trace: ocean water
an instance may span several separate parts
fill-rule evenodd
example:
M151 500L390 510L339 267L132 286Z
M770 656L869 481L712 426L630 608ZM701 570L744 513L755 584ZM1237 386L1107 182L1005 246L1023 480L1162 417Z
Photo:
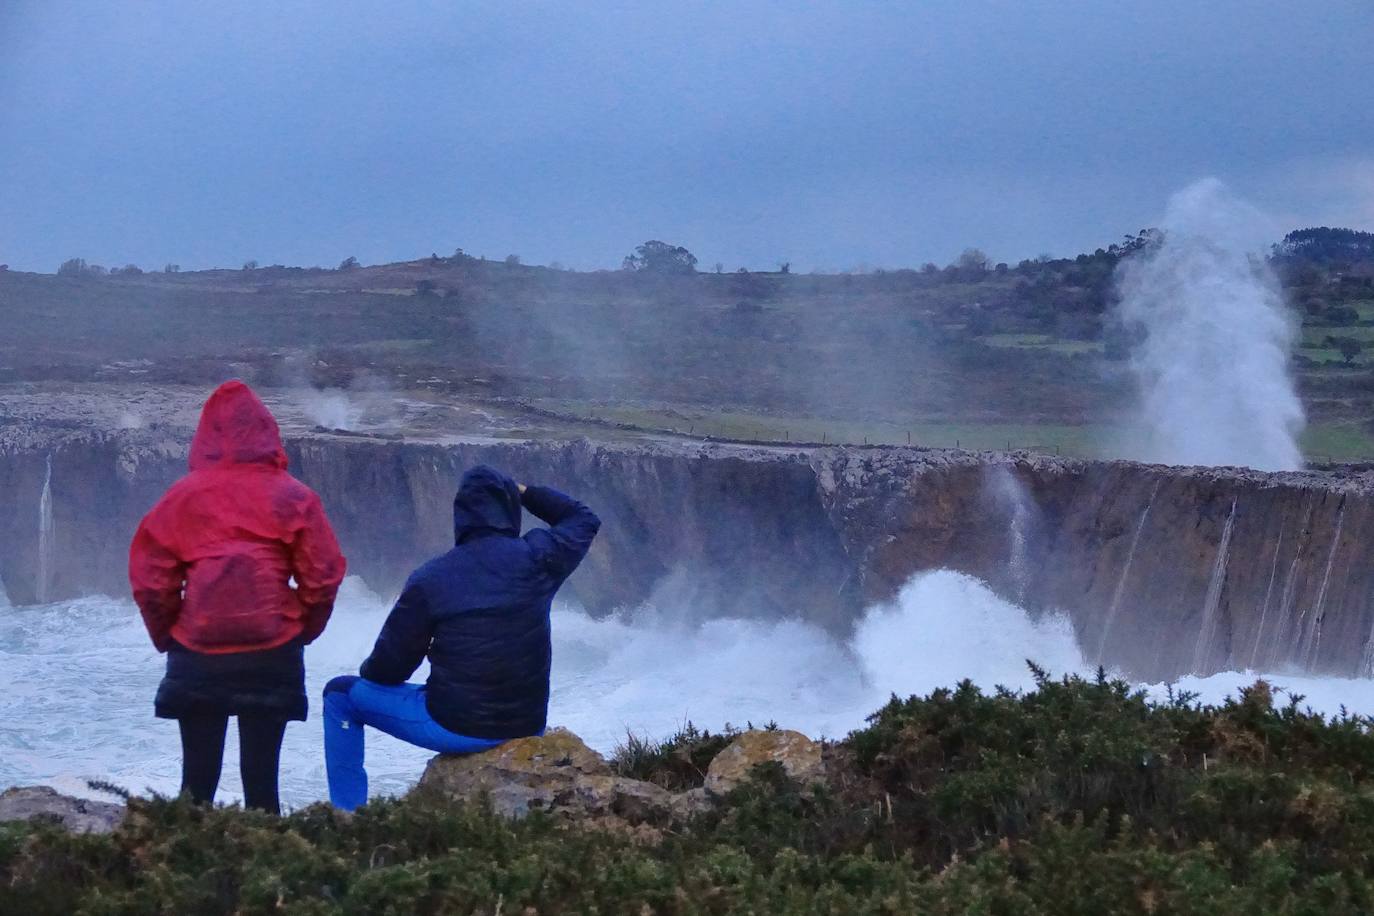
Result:
M601 751L609 752L628 734L664 737L689 721L704 728L774 722L819 737L842 738L891 696L925 692L968 678L985 687L1029 688L1033 683L1026 658L1055 673L1092 673L1066 619L1050 616L1037 620L966 575L939 570L914 577L892 603L871 609L845 642L802 622L722 619L694 622L679 608L644 608L629 616L594 619L574 608L558 607L554 614L554 664L550 724L568 726ZM150 645L132 601L102 596L0 612L0 785L45 784L87 795L86 779L104 779L137 792L175 793L179 782L179 746L176 723L153 718L152 699L162 672L162 659ZM387 601L350 579L324 637L306 650L312 718L288 727L282 762L282 795L287 806L301 806L326 797L318 696L324 682L334 675L355 672L385 618ZM403 793L418 778L430 754L369 730L367 760L374 795ZM1267 675L1278 686L1304 695L1314 710L1374 713L1374 681ZM1254 672L1227 672L1204 678L1185 678L1176 685L1214 703L1256 679ZM236 734L231 726L219 799L239 799ZM1162 696L1165 685L1148 686Z

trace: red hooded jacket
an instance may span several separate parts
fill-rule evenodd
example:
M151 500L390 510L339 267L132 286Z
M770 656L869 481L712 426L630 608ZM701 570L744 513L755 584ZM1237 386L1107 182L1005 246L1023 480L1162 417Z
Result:
M317 495L286 472L287 461L275 418L247 385L237 380L222 384L207 400L191 447L188 474L171 487L141 523L131 545L129 573L133 594L156 649L166 651L173 641L201 653L222 654L275 648L303 635L306 643L321 635L347 567Z

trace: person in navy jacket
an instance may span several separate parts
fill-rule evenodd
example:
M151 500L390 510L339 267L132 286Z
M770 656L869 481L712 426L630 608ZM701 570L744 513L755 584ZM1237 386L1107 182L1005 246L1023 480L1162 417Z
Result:
M454 501L455 547L412 572L358 676L335 677L324 690L325 747L330 797L334 806L351 811L367 800L363 729L366 724L416 745L441 753L470 753L494 747L509 739L541 734L546 727L551 661L550 609L554 595L583 559L600 527L600 520L587 506L553 488L521 485L492 467L478 466L465 473ZM549 526L520 535L522 506ZM406 683L426 656L432 663L425 685Z

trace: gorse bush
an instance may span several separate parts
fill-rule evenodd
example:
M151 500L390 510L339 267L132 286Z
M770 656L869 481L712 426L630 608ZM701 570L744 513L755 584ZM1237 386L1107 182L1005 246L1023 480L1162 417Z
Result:
M619 775L650 782L672 791L677 791L703 786L710 762L740 734L741 730L727 724L718 734L699 729L689 720L677 733L661 742L630 733L615 749L609 761L612 771ZM776 731L779 727L775 721L761 726L764 731ZM751 730L755 727L750 721L745 728Z
M697 729L690 721L675 734L666 740L658 741L628 733L625 740L617 746L609 761L612 771L619 775L651 782L669 790L683 790L703 785L710 761L738 735L739 731L728 726L717 734Z
M1257 850L1280 854L1295 879L1313 880L1345 868L1364 875L1374 866L1374 743L1369 718L1345 714L1329 720L1301 709L1301 696L1275 708L1271 686L1260 682L1219 707L1201 707L1184 694L1156 704L1118 680L1066 678L1057 682L1037 671L1037 689L1022 696L1001 690L989 697L967 682L924 698L893 700L848 740L857 771L872 778L889 799L894 847L916 852L918 860L933 865L992 845L1040 839L1050 823L1062 829L1087 823L1110 843L1145 844L1160 850L1202 850L1243 879Z
M920 698L894 699L847 740L827 747L827 785L806 787L791 782L778 765L762 766L718 807L655 839L536 815L515 823L494 816L480 800L463 804L420 790L400 801L376 801L347 818L320 804L280 819L230 808L208 809L169 799L131 800L127 823L111 836L71 836L43 824L0 827L0 913L367 913L664 913L1207 914L1374 913L1374 741L1367 718L1345 715L1330 721L1303 711L1299 697L1276 705L1272 689L1259 683L1233 702L1205 708L1185 694L1157 703L1116 680L1051 679L1041 672L1033 692L984 692L967 683ZM687 728L667 742L629 744L616 756L615 769L675 787L698 784L710 758L729 738Z

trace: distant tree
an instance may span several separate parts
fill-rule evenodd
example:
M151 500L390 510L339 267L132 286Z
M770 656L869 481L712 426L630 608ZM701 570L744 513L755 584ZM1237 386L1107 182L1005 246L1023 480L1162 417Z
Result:
M1127 255L1137 251L1157 248L1163 243L1165 234L1163 230L1156 228L1143 228L1134 236L1125 236L1121 245L1116 247L1121 255Z
M171 274L180 272L181 268L179 264L169 263L163 267L163 272L167 274Z
M1287 234L1274 249L1275 255L1297 257L1316 262L1347 262L1374 259L1374 233L1344 228L1317 227L1296 230Z
M991 263L989 257L981 250L977 248L967 248L959 256L953 266L957 267L962 274L970 276L980 276L988 271Z
M243 263L242 268L245 271L253 271L258 269L258 262L255 260L249 260Z
M504 263L508 266L514 267L521 265L521 257L517 254L508 254L504 259Z
M437 291L437 285L433 280L427 279L420 279L415 285L415 291L417 296L433 296Z
M132 264L127 264L122 268L118 268L111 270L111 275L134 276L138 276L144 274L143 270L136 265Z
M9 269L9 265L6 263L0 263L0 272L7 272Z
M935 263L927 261L921 267L921 273L927 275L932 275L937 273L941 270Z
M1104 356L1109 361L1123 361L1129 356L1134 342L1131 332L1118 324L1107 327L1103 334Z
M624 270L669 274L689 274L696 271L697 258L684 247L671 245L657 240L649 240L637 247L634 253L625 258L622 265Z
M555 260L549 262L548 267L549 269L557 271L561 271L565 270L565 266L559 261Z
M86 276L89 271L89 267L86 261L82 258L72 258L63 262L59 267L57 271L57 276L70 277L79 277Z
M1358 339L1350 337L1338 337L1335 342L1344 362L1347 366L1351 365L1356 357L1361 353L1364 348L1363 342Z
M714 271L717 275L723 273L724 267L723 263L718 261L714 266Z
M357 269L360 265L358 260L355 256L350 256L342 261L337 270L346 271Z
M1327 309L1324 318L1328 324L1336 326L1350 326L1356 324L1359 320L1359 312L1351 306L1335 306Z
M790 262L785 261L780 263L779 269L780 274L790 274Z

